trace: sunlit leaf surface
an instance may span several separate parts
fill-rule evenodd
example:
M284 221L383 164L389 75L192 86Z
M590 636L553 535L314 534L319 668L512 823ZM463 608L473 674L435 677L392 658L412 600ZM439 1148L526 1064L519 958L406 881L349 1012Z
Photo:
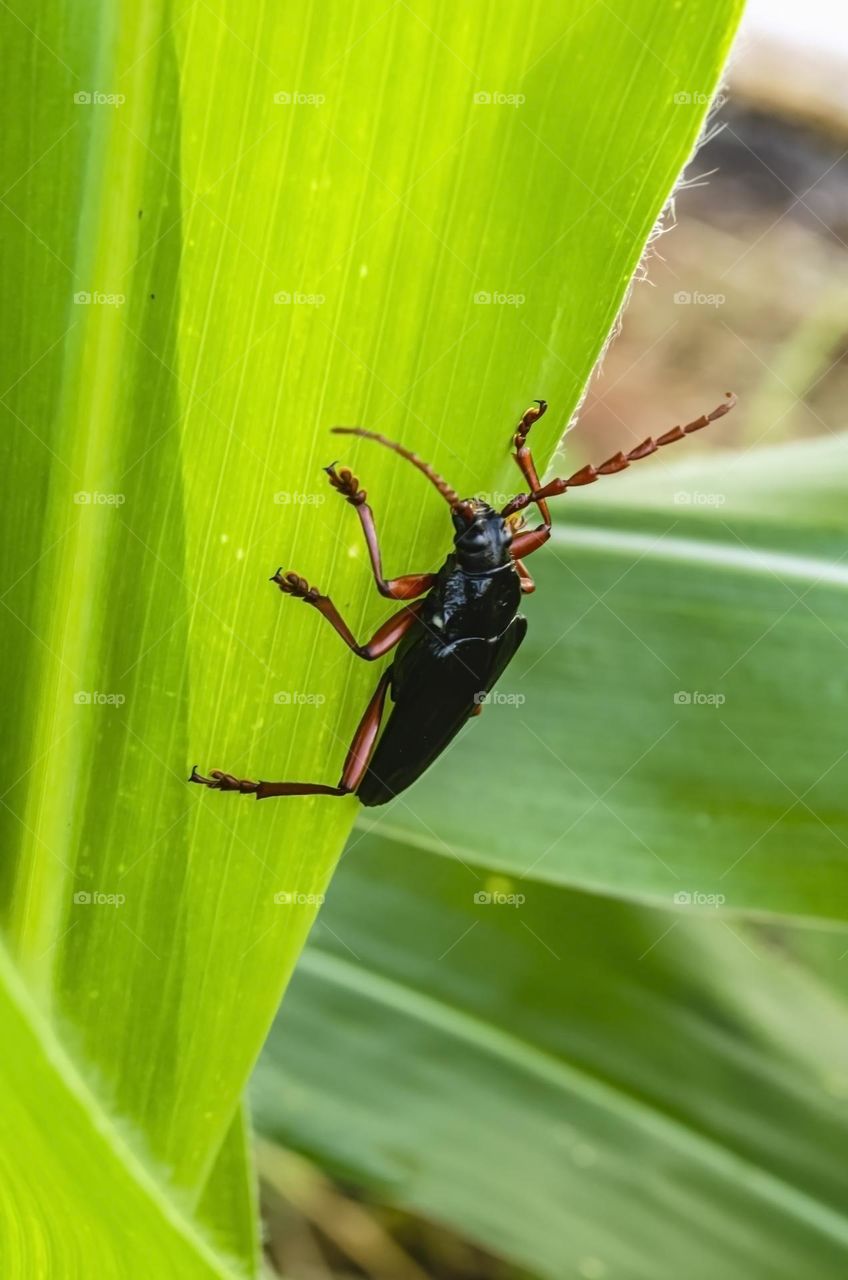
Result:
M739 14L737 0L658 7L645 0L544 4L468 3L251 5L47 0L36 14L16 0L2 9L12 111L3 142L3 500L0 533L4 555L3 916L15 958L40 1000L77 1029L74 1049L96 1065L104 1097L135 1124L205 1218L223 1222L245 1260L256 1253L232 1125L240 1096L356 811L355 801L311 800L263 805L186 786L191 763L253 775L335 781L376 671L351 657L316 614L282 597L266 579L281 562L332 593L359 636L387 614L370 581L354 514L329 492L321 469L341 448L326 432L333 423L362 423L406 440L469 492L517 483L506 455L512 425L531 397L544 394L554 407L537 434L543 462L573 411L655 221L695 140ZM374 448L344 448L374 499L390 573L436 566L445 552L446 512L418 475Z

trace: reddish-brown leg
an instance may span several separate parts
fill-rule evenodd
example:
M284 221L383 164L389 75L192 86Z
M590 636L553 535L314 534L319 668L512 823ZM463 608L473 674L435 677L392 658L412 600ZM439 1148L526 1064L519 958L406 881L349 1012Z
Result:
M366 644L359 644L329 597L323 595L294 572L283 573L280 568L272 579L284 593L300 599L316 608L329 622L352 651L365 660L373 660L382 656L394 647L415 622L422 606L423 600L407 605L382 624Z
M377 590L385 597L398 600L408 600L421 596L431 588L435 580L435 574L411 574L388 580L384 577L379 546L373 513L367 502L367 493L359 487L359 479L347 468L336 471L334 463L325 468L332 485L356 511L365 537Z
M534 592L536 588L535 581L519 558L515 558L515 566L519 576L520 586L522 594L530 594Z
M520 421L514 437L515 452L513 456L529 487L531 494L535 494L541 487L534 461L526 440L531 427L547 410L547 403L541 400L527 410ZM520 564L520 558L531 554L546 542L550 536L551 518L547 504L542 498L537 504L544 523L536 529L523 531L515 536L511 548L511 553L519 568L522 592L528 594L535 590L533 579Z
M619 452L598 466L588 464L567 478L557 478L528 494L517 495L503 510L502 514L507 517L535 503L540 507L549 498L563 494L569 489L593 483L603 476L613 475L627 468L633 463L649 456L661 448L677 442L689 435L706 427L732 410L736 403L736 396L728 392L725 400L713 410L684 425L678 425L654 439L649 437L626 453ZM529 539L532 534L522 534L515 538L512 547L512 555L519 556L529 554L528 543L522 543L522 539Z
M318 783L253 781L236 777L218 770L212 770L209 778L199 774L195 765L189 780L215 790L252 794L259 799L277 796L322 795L342 796L355 793L367 769L381 724L386 695L391 678L391 668L383 674L358 726L346 758L340 780L335 787Z
M516 451L513 456L527 483L531 493L535 493L540 489L541 485L530 449L526 443L527 436L531 428L547 410L547 402L538 399L535 405L528 408L519 423L514 438L514 444ZM539 500L538 507L545 525L550 527L551 522L550 513L544 500Z
M534 529L523 531L515 535L510 549L513 559L517 561L532 554L548 541L551 535L551 529L549 525L541 525Z

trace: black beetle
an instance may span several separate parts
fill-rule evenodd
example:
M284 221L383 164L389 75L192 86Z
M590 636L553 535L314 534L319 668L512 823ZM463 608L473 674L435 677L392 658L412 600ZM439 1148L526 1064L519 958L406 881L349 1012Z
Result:
M549 540L551 528L547 499L620 470L722 417L736 404L729 392L725 401L710 413L611 458L597 468L589 464L568 478L541 484L526 439L531 426L547 411L546 401L538 400L523 416L514 435L515 459L529 487L498 511L479 499L462 499L428 464L399 444L360 428L333 427L335 433L361 436L392 449L427 476L451 507L455 547L437 573L411 574L389 580L384 579L373 514L356 477L347 469L325 468L333 487L355 508L361 522L378 591L387 599L411 601L379 628L367 644L359 644L329 598L294 573L278 570L271 579L284 593L300 599L322 613L354 653L368 661L380 658L398 645L392 664L384 671L356 731L338 784L250 781L214 769L206 778L193 769L189 780L217 790L253 794L259 799L275 796L356 794L363 806L382 805L410 786L442 753L468 719L482 711L484 699L515 654L526 633L526 619L517 612L521 596L535 589L522 560ZM535 503L543 524L527 530L519 513ZM377 741L388 691L394 705L381 738Z

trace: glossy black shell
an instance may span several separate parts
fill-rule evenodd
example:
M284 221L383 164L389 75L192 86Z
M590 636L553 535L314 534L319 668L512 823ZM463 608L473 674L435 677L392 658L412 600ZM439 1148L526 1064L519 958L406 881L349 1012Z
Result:
M391 669L390 695L394 705L370 764L357 792L361 803L369 807L383 804L410 786L446 748L506 668L526 634L526 620L516 612L521 598L520 581L505 540L496 554L504 562L479 574L464 570L460 545L447 559L423 605L421 617L400 643Z

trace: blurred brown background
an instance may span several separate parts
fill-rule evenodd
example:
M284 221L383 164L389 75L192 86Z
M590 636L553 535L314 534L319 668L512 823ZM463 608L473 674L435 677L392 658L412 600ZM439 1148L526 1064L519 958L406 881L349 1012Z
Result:
M697 436L691 447L713 449L820 435L844 429L848 384L848 61L836 52L784 43L753 28L742 37L727 79L727 100L714 113L707 139L693 159L675 199L676 221L668 217L644 264L645 279L636 282L617 337L596 374L570 443L569 459L597 461L608 453L712 407L730 387L745 405L716 431ZM848 38L848 22L843 11L837 18Z

